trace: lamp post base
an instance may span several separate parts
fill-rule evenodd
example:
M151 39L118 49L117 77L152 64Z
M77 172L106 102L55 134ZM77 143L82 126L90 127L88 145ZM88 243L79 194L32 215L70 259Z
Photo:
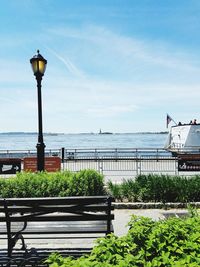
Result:
M45 169L45 145L44 143L40 143L38 142L36 146L37 150L37 171L44 171Z

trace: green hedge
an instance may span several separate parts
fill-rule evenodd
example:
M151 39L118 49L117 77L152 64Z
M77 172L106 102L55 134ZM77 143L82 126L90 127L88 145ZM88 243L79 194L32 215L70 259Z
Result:
M19 173L14 177L8 179L0 178L0 198L23 197L41 197L74 196L84 196L101 195L105 194L104 189L104 177L97 172L93 170L83 170L77 173L74 173L67 171L52 173L43 172L39 173L27 173L23 172Z
M165 175L157 175L151 174L149 175L141 175L133 179L124 180L121 184L115 184L110 181L108 184L108 188L110 192L117 200L122 201L133 201L135 202L139 201L146 202L164 202L162 203L171 202L185 202L200 201L200 176L198 175L190 177L175 176Z
M130 228L127 235L122 237L118 237L112 234L106 238L101 238L97 240L97 244L93 249L89 256L83 256L76 260L70 257L64 258L56 254L51 255L47 261L50 267L121 267L200 267L200 216L196 214L187 218L175 218L175 217L165 220L154 221L149 218L132 216L132 218L129 224Z

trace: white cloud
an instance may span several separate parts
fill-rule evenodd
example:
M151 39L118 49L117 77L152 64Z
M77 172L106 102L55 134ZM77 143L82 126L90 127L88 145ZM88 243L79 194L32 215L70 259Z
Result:
M66 55L64 56L62 56L54 50L49 47L46 48L58 59L58 60L62 62L70 73L74 75L79 77L80 78L84 78L85 76L83 72L73 63L72 62Z
M83 127L90 131L91 127L98 128L98 120L112 129L112 120L117 119L118 126L123 125L129 129L133 127L142 127L138 117L152 114L152 120L158 113L165 114L173 110L172 115L180 114L183 109L187 109L188 117L198 109L200 96L200 82L198 54L192 55L168 44L161 44L155 41L141 40L117 34L104 28L91 26L80 29L56 29L48 31L48 40L44 31L41 35L41 44L47 40L49 49L44 45L45 56L49 62L42 85L44 120L48 122L45 128L48 131L71 131ZM29 59L20 61L15 58L7 60L0 58L1 74L0 80L1 94L1 112L7 111L5 120L1 119L1 125L6 126L6 120L9 120L9 127L16 127L20 130L34 130L37 123L37 106L36 83L29 64ZM13 110L20 124L12 124ZM130 121L135 113L134 126L129 125L124 118ZM25 53L30 53L31 48ZM23 114L27 114L24 119Z
M118 59L124 60L123 63L130 65L134 68L139 67L136 65L144 64L148 64L148 67L152 66L159 66L170 69L179 71L194 72L200 72L200 66L196 58L196 54L192 55L187 53L182 49L171 44L158 41L144 40L132 37L125 36L112 32L107 29L91 25L81 29L69 28L55 28L48 31L52 34L59 36L62 38L78 40L81 46L83 41L87 41L91 45L96 46L100 49L99 51L100 55L102 50L107 51L111 58L113 54L117 55Z

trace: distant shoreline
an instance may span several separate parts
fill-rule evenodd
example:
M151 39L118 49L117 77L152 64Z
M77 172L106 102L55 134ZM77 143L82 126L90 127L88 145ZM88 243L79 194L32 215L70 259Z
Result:
M89 133L60 133L48 132L44 132L44 135L51 135L49 136L58 135L68 135L70 134L79 135L83 134L88 135L97 135L100 133L87 132ZM168 134L168 131L155 132L151 132L147 131L149 132L131 132L119 133L115 132L117 133L112 133L112 135L131 134ZM38 135L38 133L36 132L0 132L0 135ZM105 134L107 133L103 134L103 135L107 135Z

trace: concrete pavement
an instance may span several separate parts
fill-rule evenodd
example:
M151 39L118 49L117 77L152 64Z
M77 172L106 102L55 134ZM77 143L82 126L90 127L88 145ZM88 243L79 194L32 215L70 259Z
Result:
M128 231L128 227L127 225L130 220L132 215L134 215L149 217L155 220L163 219L170 216L174 216L179 217L187 214L187 209L167 209L169 210L161 209L115 209L114 214L115 218L113 222L114 230L114 234L118 236L124 236ZM31 247L42 248L40 247L51 248L61 247L64 248L65 246L71 248L82 247L84 248L91 247L91 244L93 244L94 240L89 240L81 238L70 239L64 240L55 237L58 235L51 235L50 239L31 239L26 240L26 245L27 243L29 250ZM3 239L3 235L0 239L0 249L5 248L7 243L6 236ZM20 241L17 247L21 247Z
M151 218L154 220L164 219L170 216L174 216L179 217L186 215L188 213L187 209L167 209L169 210L161 209L115 209L114 212L115 218L113 222L114 229L114 233L118 236L121 236L126 234L128 230L128 226L127 225L130 220L132 215L143 216Z

